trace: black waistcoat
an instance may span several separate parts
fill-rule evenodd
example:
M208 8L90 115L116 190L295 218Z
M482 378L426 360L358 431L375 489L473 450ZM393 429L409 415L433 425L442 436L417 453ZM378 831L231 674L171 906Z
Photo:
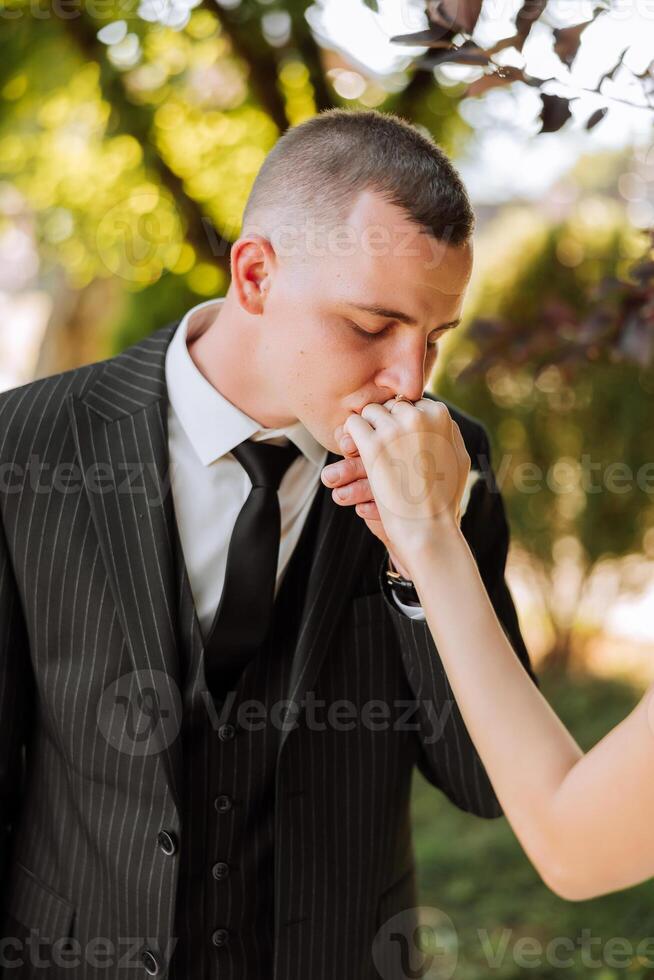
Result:
M173 980L208 980L223 976L235 980L268 980L272 977L274 916L273 897L274 793L278 740L291 663L313 555L323 488L318 487L299 539L289 561L275 599L272 624L267 643L245 667L231 693L224 690L215 701L206 689L203 640L193 601L176 524L174 529L178 590L178 641L183 703L182 733L184 766L181 832L178 852L169 859L180 861L173 937L177 939L168 976Z

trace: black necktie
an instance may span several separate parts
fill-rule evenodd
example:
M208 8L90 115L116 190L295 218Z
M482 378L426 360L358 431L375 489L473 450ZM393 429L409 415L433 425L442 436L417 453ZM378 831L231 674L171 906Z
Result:
M205 675L208 689L214 697L221 697L224 692L231 690L244 666L262 646L271 623L281 531L281 517L277 490L284 474L300 450L292 443L282 446L247 439L233 449L232 453L246 471L252 483L252 488L235 522L228 549L224 587L205 646Z

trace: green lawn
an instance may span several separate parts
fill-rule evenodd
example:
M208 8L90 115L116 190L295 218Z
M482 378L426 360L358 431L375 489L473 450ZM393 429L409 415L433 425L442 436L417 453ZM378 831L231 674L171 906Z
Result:
M565 902L544 885L523 853L506 819L483 820L459 811L416 770L413 791L413 820L420 904L445 912L453 922L458 938L458 962L454 980L533 978L590 977L601 980L654 978L654 881L609 896L584 902ZM582 747L587 750L631 710L639 698L639 690L622 682L587 677L565 678L540 674L541 688ZM428 977L440 977L436 963ZM559 936L562 942L548 950L548 945Z

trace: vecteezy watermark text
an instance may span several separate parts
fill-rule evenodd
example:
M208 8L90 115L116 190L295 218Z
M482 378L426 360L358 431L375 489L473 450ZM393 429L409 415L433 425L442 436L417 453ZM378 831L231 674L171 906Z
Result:
M361 703L345 698L326 700L311 690L299 699L284 698L268 704L256 698L246 698L236 703L237 691L231 690L218 702L206 688L199 695L211 725L218 733L255 732L270 728L280 732L289 732L301 727L307 731L347 733L358 728L372 733L393 732L417 732L423 745L432 745L443 737L455 703L453 699L445 699L437 704L433 699L369 699ZM180 692L174 680L163 671L141 671L126 673L112 682L104 691L96 706L96 720L102 735L117 751L132 755L144 756L156 753L171 744L178 735L182 717Z

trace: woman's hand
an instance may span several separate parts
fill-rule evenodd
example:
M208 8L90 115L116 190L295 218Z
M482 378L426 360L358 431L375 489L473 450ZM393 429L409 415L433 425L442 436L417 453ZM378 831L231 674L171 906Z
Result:
M383 404L371 403L363 407L360 414L352 413L344 422L343 429L353 440L361 459L388 546L392 554L397 556L404 567L410 570L412 554L432 539L436 530L459 527L461 503L470 469L470 460L459 429L452 419L445 405L432 399L421 399L414 403L390 400Z

